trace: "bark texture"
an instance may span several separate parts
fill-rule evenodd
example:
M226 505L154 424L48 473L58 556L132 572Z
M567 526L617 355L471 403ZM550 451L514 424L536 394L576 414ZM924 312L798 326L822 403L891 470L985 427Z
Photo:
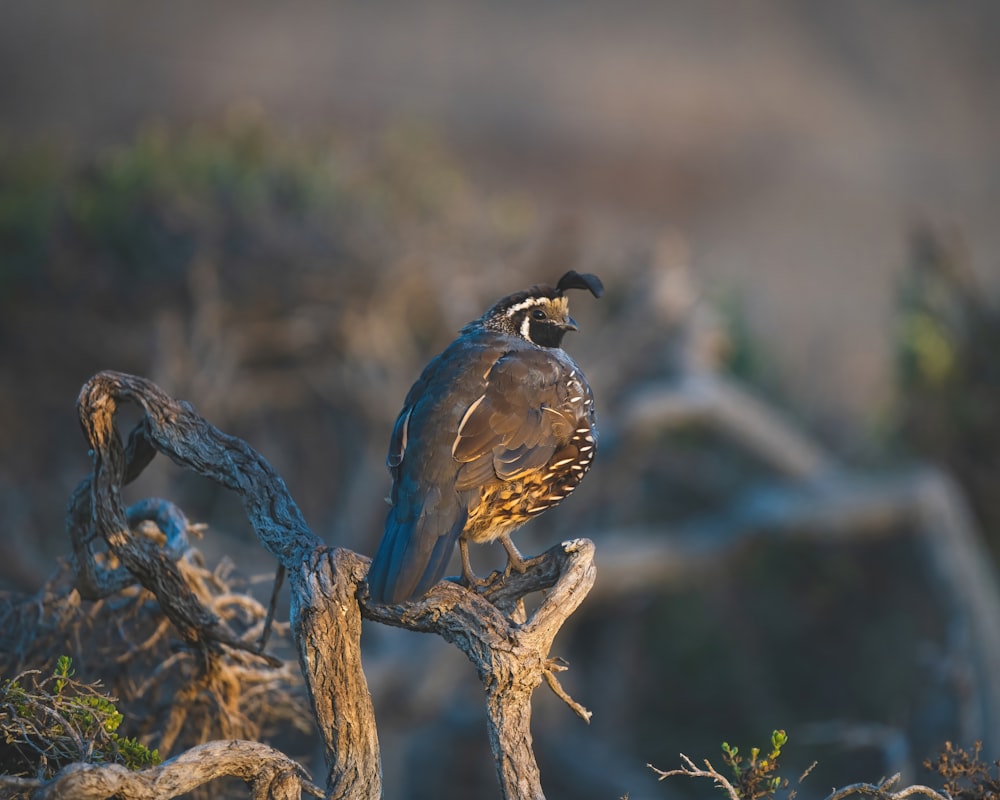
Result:
M543 680L586 721L590 715L561 689L555 674L566 666L548 656L554 636L591 589L595 578L594 545L586 539L564 542L529 562L525 574L495 575L479 593L445 580L418 601L388 607L369 602L364 581L370 559L345 549L327 547L309 528L279 475L246 442L218 431L186 403L174 400L145 378L104 371L90 379L79 394L78 409L93 460L93 473L81 482L71 500L68 517L78 589L87 598L102 598L136 581L154 593L164 613L188 645L210 654L226 647L247 649L216 616L202 606L174 563L185 547L185 530L166 501L148 501L125 509L119 488L137 477L158 453L236 492L260 541L289 575L292 625L301 666L324 745L327 773L325 795L330 798L379 798L382 794L378 739L371 698L361 662L361 618L441 636L464 652L474 665L485 689L490 739L502 795L509 800L544 798L530 732L532 692ZM129 774L114 766L72 765L39 790L39 797L74 796L171 797L222 774L242 775L251 783L254 798L298 797L303 788L313 790L297 765L258 743L235 741L204 744L154 769ZM113 421L122 402L135 402L144 414L124 445ZM165 535L162 544L134 531L141 520L153 520ZM541 590L549 591L531 616L524 615L523 596Z
M184 794L219 777L232 776L241 778L248 783L252 800L299 800L305 787L310 795L320 796L319 792L306 780L306 774L300 765L275 749L256 742L235 740L210 742L193 748L157 767L135 772L116 764L75 764L66 768L52 781L37 790L34 795L35 800L57 800L64 797L79 800L105 800L110 797L119 797L128 800L162 800Z

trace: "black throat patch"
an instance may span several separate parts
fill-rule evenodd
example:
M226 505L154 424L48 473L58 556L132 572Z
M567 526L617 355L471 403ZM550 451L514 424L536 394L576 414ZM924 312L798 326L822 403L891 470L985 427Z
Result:
M555 348L559 348L566 331L565 327L548 320L541 321L533 320L529 320L529 337L532 342L542 347Z

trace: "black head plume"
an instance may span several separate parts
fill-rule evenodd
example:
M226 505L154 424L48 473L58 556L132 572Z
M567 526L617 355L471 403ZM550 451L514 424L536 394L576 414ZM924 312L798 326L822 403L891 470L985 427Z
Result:
M562 295L566 289L582 289L589 290L596 299L602 296L604 289L602 282L596 275L589 273L579 273L574 270L570 270L563 275L559 280L555 288L558 294Z

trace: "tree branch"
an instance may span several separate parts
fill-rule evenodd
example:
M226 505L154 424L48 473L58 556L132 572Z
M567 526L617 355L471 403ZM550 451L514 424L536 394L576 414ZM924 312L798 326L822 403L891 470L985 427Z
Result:
M322 791L310 782L302 767L279 751L261 743L239 740L211 742L194 747L158 766L135 772L117 764L72 764L65 768L50 781L39 787L34 796L35 800L53 800L70 797L80 800L104 800L109 797L122 797L131 800L166 800L189 792L215 779L226 776L240 777L251 785L253 800L299 800L303 790L312 796L323 797Z
M372 604L362 595L364 617L391 625L436 634L457 646L474 664L486 691L489 737L504 798L543 798L539 773L532 749L530 699L535 688L552 673L549 649L557 632L586 596L596 579L593 542L578 538L555 546L529 562L525 574L510 577L510 586L504 586L496 575L482 595L449 581L442 582L419 600L392 606ZM523 624L517 624L487 598L501 598L506 605L546 586L552 588L540 605ZM552 688L579 716L589 720L589 713L560 689Z
M933 800L951 800L948 796L924 785L911 785L895 791L890 791L891 787L899 783L900 778L898 773L877 784L867 783L855 783L833 791L824 800L841 800L855 794L859 794L876 797L880 800L903 800L914 795L923 795L929 797Z
M702 769L696 766L690 758L681 753L680 757L683 763L682 767L668 771L661 770L650 764L646 765L658 774L658 780L663 780L669 777L679 776L708 778L725 791L731 800L741 800L739 794L731 782L715 769L706 758L705 763L707 769Z
M121 373L99 372L83 388L78 402L79 416L94 460L93 473L80 484L72 497L68 522L81 594L103 596L137 579L154 592L165 614L187 642L210 650L221 644L253 649L235 639L225 626L199 603L174 562L185 549L188 526L182 514L164 501L148 501L127 510L121 505L120 487L138 476L156 452L238 493L257 536L287 572L291 596L291 620L301 667L324 742L328 797L363 800L381 795L381 770L373 707L361 662L361 618L416 631L435 633L454 644L471 660L485 688L489 735L503 798L543 800L540 777L532 749L530 696L543 679L584 720L590 713L573 701L554 678L554 670L566 668L548 656L556 632L576 609L595 583L594 544L584 538L561 543L530 561L524 574L496 575L481 593L447 580L432 588L424 598L396 606L380 606L369 601L364 582L370 559L342 548L328 549L308 527L280 477L255 450L241 440L223 433L196 414L187 403L174 401L150 381ZM72 785L76 797L99 796L83 793L87 783L63 784L62 781L109 781L122 795L146 798L141 780L124 783L120 768L81 767L64 772L59 785ZM122 445L113 421L120 402L133 401L145 412L125 446ZM254 797L292 797L298 790L283 762L263 794ZM153 519L165 532L162 543L141 535L133 529L138 520ZM524 597L531 592L550 590L527 620L520 623ZM194 749L168 763L200 768L200 750ZM104 541L119 565L103 556L95 545Z

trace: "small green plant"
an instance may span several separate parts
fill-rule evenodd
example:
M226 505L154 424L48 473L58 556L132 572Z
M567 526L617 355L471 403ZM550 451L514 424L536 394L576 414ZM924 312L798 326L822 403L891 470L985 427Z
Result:
M75 672L72 667L72 658L62 655L57 658L57 664L53 676L56 696L61 696L64 689Z
M100 683L86 683L76 680L71 658L60 656L52 673L45 677L40 670L30 670L0 684L0 772L10 775L50 778L66 764L76 762L99 763L118 763L135 770L157 765L161 760L159 754L132 738L120 736L118 730L124 719L113 698L101 690Z
M749 760L740 754L738 747L731 746L726 742L722 743L723 760L731 770L735 779L734 786L742 800L760 800L760 798L772 798L778 789L787 788L789 781L777 774L778 762L782 750L788 739L785 730L774 730L771 735L770 748L766 756L761 757L761 748L751 747Z
M739 753L739 749L726 742L722 744L723 759L733 777L732 781L713 766L708 759L703 759L704 767L699 767L688 757L681 753L682 767L667 771L648 765L659 776L659 780L677 776L704 778L710 779L733 800L772 800L779 789L788 789L789 781L777 774L778 762L788 737L784 730L774 730L771 735L770 748L765 756L761 758L761 748L751 747L749 760ZM805 779L814 767L815 763L799 777L799 784ZM792 800L796 795L796 790L787 792L786 800Z
M876 783L855 783L832 791L825 800L841 800L856 795L883 800L901 800L916 795L935 800L1000 800L1000 760L985 762L981 760L982 742L976 742L971 753L946 741L944 748L935 760L924 760L924 767L937 772L945 781L941 792L923 784L898 788L902 774L897 773ZM749 760L741 756L738 748L724 742L722 746L723 758L735 780L729 779L706 759L702 768L684 754L680 755L682 767L667 771L648 765L662 780L678 776L710 779L733 800L751 800L772 799L777 791L788 787L789 781L777 775L778 760L788 739L784 730L776 730L772 732L769 752L762 759L760 747L751 748ZM797 781L802 783L816 765L814 761ZM797 792L791 790L785 800L793 800Z

